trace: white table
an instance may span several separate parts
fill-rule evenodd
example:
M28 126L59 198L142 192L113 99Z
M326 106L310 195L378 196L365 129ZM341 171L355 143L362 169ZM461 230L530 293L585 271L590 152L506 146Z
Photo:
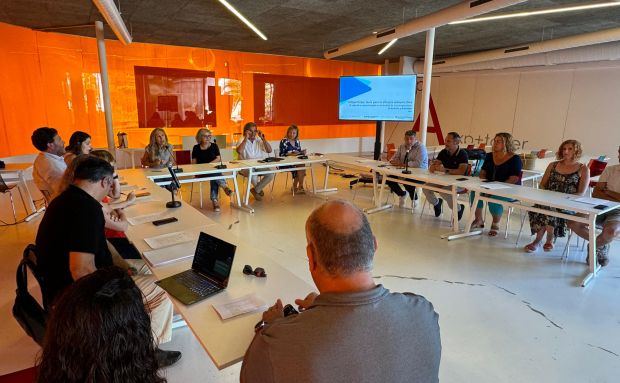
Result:
M518 185L497 183L491 184L501 184L507 186L506 188L490 190L484 187L485 183L478 179L472 179L460 185L474 192L475 196L472 206L477 206L478 201L489 202L527 211L535 212L582 223L589 224L589 272L583 280L581 285L584 286L596 275L600 268L596 261L595 251L596 247L596 227L595 222L598 215L620 208L620 203L600 199L583 197L546 190L537 189ZM448 240L457 239L481 234L482 230L472 230L471 226L475 217L472 213L463 232L448 237ZM576 213L575 215L563 213L559 211L542 209L534 205L544 206ZM496 200L493 196L508 198L511 201ZM596 209L594 205L606 205L604 209ZM581 198L588 203L576 201Z
M256 176L286 172L290 172L307 168L310 170L312 182L312 194L337 191L337 188L328 188L329 162L329 157L325 156L315 156L311 155L306 159L302 159L292 156L284 157L281 161L275 162L263 162L263 160L242 160L238 162L248 168L248 179L244 201L244 205L248 207L251 184L251 177ZM313 168L314 164L326 164L326 170L322 189L317 189L315 185L315 178Z
M27 216L24 221L28 221L40 213L44 208L37 210L28 186L25 176L25 172L33 168L33 163L7 163L5 168L0 169L0 173L4 176L6 174L16 174L18 182L17 184L19 189L22 194L22 198L25 198L24 203L25 201L26 206L29 211L26 211Z
M221 369L241 361L254 335L254 326L263 313L248 314L222 321L213 308L213 304L227 301L254 292L271 306L279 297L286 303L293 303L295 298L302 298L314 288L285 269L273 260L270 254L277 252L267 247L257 248L248 244L231 233L223 226L214 222L188 204L183 204L180 208L170 209L170 215L177 218L179 222L158 226L147 223L128 227L127 236L141 253L150 249L144 238L177 231L187 231L193 233L202 231L237 245L233 268L228 287L225 291L196 304L187 306L172 298L173 303L216 366ZM150 212L156 204L161 203L162 208L169 197L169 193L146 178L143 171L135 170L122 170L118 173L128 182L146 188L151 194L149 202L139 203L126 209L128 217L133 217ZM161 279L191 268L192 259L190 258L151 269L156 278ZM243 275L242 270L246 263L254 267L262 267L266 270L267 278ZM169 247L173 252L175 247Z

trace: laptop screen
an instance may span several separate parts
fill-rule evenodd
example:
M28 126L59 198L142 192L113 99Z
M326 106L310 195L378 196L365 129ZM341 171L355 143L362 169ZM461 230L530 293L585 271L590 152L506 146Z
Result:
M192 266L193 269L211 278L221 287L227 286L232 267L234 255L236 250L236 246L220 239L205 233L201 231Z

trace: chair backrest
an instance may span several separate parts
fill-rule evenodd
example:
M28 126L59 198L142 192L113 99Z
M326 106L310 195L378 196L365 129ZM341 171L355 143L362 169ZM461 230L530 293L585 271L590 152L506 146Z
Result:
M591 159L588 164L588 167L590 171L590 177L593 177L598 176L602 174L607 165L607 162L602 161L595 159Z
M477 160L475 167L473 169L471 176L479 176L483 165L484 163L484 158Z
M395 144L393 143L388 143L386 146L386 148L388 152L396 149Z
M177 150L175 151L176 163L179 165L191 164L191 151L189 150Z
M541 159L545 158L545 156L548 150L546 149L541 149L537 154L537 158Z
M469 144L466 149L469 150L475 149L474 148L475 146L473 144Z
M464 175L467 176L471 176L472 170L472 164L468 163L466 171Z
M0 174L0 193L5 193L10 189L9 187L4 180L1 173Z
M479 149L484 149L486 148L486 144L485 143L481 143L479 146Z

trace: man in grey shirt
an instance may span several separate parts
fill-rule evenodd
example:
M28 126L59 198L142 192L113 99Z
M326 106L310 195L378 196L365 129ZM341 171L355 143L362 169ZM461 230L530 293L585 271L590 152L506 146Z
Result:
M416 136L416 132L412 130L405 131L404 143L400 145L395 154L390 160L390 163L395 166L400 166L404 167L406 165L411 168L415 168L428 169L428 157L427 150L424 144L417 140ZM409 195L412 201L412 207L414 206L417 199L416 187L412 185L403 184L405 190L402 189L400 184L394 181L386 181L390 190L399 196L399 207L404 207L407 195ZM421 183L414 180L403 178L412 183Z
M373 257L377 246L365 214L346 201L330 201L317 208L309 217L306 224L307 250L309 269L319 293L310 293L306 298L295 300L302 312L285 317L281 300L263 314L263 320L256 325L257 332L244 357L240 379L242 383L296 382L330 383L339 382L437 382L441 351L438 317L431 304L424 297L409 293L392 293L381 285L376 285L371 274Z

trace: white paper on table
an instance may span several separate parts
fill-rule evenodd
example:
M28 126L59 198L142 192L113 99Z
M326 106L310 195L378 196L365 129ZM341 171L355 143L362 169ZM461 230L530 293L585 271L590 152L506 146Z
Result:
M121 185L120 188L122 192L124 192L137 189L140 188L136 185Z
M372 159L359 159L361 160L356 160L356 162L361 163L371 163L378 162Z
M145 242L153 249L157 249L167 247L194 240L194 236L188 232L174 232L148 238L144 238Z
M155 250L145 251L143 253L145 259L152 267L156 267L172 263L193 257L196 249L196 244L192 241L179 244L173 246Z
M485 184L481 184L480 187L483 188L490 190L494 190L507 189L511 188L512 186L499 183L483 183Z
M251 293L236 299L221 303L214 304L213 307L222 319L225 320L242 314L266 310L268 307L267 303L256 295L255 293Z
M575 202L591 205L599 205L599 203L591 198L585 197L574 198L568 197L570 199Z
M133 226L154 221L161 218L168 211L166 210L162 210L157 212L146 214L136 216L127 218L127 221Z
M149 195L148 196L136 197L134 204L139 204L149 202L164 202L158 199L152 197L154 196Z

